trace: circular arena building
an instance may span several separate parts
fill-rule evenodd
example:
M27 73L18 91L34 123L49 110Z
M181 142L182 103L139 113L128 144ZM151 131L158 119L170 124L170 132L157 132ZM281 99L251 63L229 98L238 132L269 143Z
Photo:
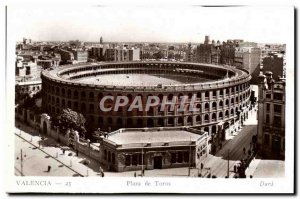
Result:
M238 121L244 121L247 117L247 107L249 107L250 91L250 86L249 82L252 76L247 71L225 66L195 63L156 61L146 62L127 62L93 63L74 65L47 69L42 72L42 101L44 111L51 115L59 114L65 108L70 108L81 113L86 117L88 124L96 128L110 131L121 128L165 127L192 126L208 132L210 136L218 131L218 125L221 124L230 131L232 126ZM113 97L122 96L126 96L129 100L128 104L120 107L116 110L106 111L102 111L99 107L99 103L103 98L108 96ZM145 111L144 106L150 96L156 96L162 99L166 96L167 102L163 103L161 102ZM135 108L128 112L129 105L138 95L143 103L143 110ZM113 100L105 100L105 107L114 107L115 101ZM174 97L188 99L183 102L178 100L173 101ZM171 108L170 101L175 102L174 109ZM184 106L183 110L179 112L179 106ZM197 109L191 111L190 105Z

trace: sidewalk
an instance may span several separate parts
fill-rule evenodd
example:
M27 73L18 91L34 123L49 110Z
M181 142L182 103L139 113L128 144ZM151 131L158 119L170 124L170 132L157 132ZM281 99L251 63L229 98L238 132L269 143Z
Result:
M47 137L43 140L38 135L38 133L36 133L36 130L24 124L20 124L18 121L18 124L22 125L22 128L24 128L30 132L33 132L33 135L32 135L17 128L16 127L15 133L16 131L16 135L21 137L30 143L44 152L48 154L55 159L59 161L68 166L83 176L99 176L99 171L100 163L97 162L93 160L89 159L85 156L79 152L79 156L77 157L75 152L71 150L66 150L64 155L60 147L57 147L58 145L56 141L54 139ZM88 166L82 164L87 160L90 162ZM43 158L45 157L40 157Z

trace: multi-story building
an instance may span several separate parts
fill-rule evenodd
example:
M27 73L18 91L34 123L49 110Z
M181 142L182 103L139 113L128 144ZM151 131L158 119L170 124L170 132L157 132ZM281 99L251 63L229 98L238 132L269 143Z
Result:
M107 61L116 61L117 59L117 49L113 48L109 48L105 50L104 60L105 59Z
M128 50L129 54L129 58L128 61L136 61L140 60L140 50L138 49L130 49Z
M285 57L284 54L269 54L269 55L262 57L261 58L261 62L260 66L255 68L252 72L252 77L253 77L251 81L252 84L258 84L259 82L258 77L260 73L261 68L262 69L265 71L270 71L273 73L273 77L275 78L281 77L285 75L284 60Z
M77 63L80 63L87 62L88 57L88 53L87 51L79 50L72 50L72 52L74 56L74 61L75 59Z
M66 64L69 63L69 62L74 60L74 54L71 52L67 50L62 49L58 49L57 53L59 53L61 57L61 62L62 64Z
M205 40L203 44L198 45L196 49L196 59L195 61L200 63L219 64L220 64L221 58L221 52L220 45L220 41L217 41L217 44L213 39L211 43L209 37L210 36L205 36Z
M261 52L260 48L248 48L248 49L243 55L243 68L247 70L252 74L257 67L259 67L261 56Z
M260 48L245 47L239 48L241 47L236 47L234 60L234 64L237 68L244 69L248 70L250 73L251 75L258 67L259 69L261 57L261 52Z
M186 63L187 62L192 62L193 60L193 52L192 47L190 42L188 45L188 46L185 58Z
M259 78L258 108L258 131L257 129L258 137L258 141L260 152L263 156L279 158L285 156L285 92L285 78L280 78L276 82L272 77L272 72L268 71L264 75L261 73L258 78Z
M235 43L231 40L226 41L228 42L223 42L222 46L221 47L221 62L222 64L229 65L233 66L234 65L235 49L238 44Z
M105 49L102 47L92 47L90 52L90 56L88 57L93 58L99 61L104 61Z

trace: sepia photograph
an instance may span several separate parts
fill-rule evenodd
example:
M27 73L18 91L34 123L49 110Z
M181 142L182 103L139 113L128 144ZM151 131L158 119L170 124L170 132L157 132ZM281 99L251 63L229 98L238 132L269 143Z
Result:
M9 5L6 7L7 57L6 73L7 79L7 131L9 156L6 161L9 193L211 193L294 193L294 142L294 20L295 8L291 6L213 6L194 5L174 6L72 5L53 6Z

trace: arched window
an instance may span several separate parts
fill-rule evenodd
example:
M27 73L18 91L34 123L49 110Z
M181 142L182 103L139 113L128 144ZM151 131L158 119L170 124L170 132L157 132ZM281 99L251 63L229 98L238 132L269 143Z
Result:
M209 117L208 114L205 114L205 119L204 117L206 123L207 122L209 121Z
M86 98L86 94L83 90L81 93L81 97L82 99Z
M65 90L66 89L62 88L62 96L65 97Z
M129 94L127 96L129 101L131 101L133 97L131 96L133 95Z
M223 112L219 112L219 118L222 119L223 117Z
M161 127L165 126L164 125L164 119L163 118L159 118L158 121L157 125Z
M212 116L212 121L215 121L216 119L216 113L213 113Z
M87 104L83 103L81 105L81 110L84 114L86 111L86 105Z
M133 123L131 118L127 118L126 122L127 120L127 127L129 127L129 128L133 126Z
M154 124L153 119L149 118L147 121L147 127L154 127Z
M71 98L71 90L69 88L67 92L68 98Z
M219 107L222 108L223 107L223 103L222 99L219 103Z
M219 92L219 95L222 96L223 96L223 92L222 88Z
M187 120L188 125L189 124L192 124L192 117L190 115Z
M174 118L168 118L168 125L169 125L173 126L174 124Z
M225 117L229 117L229 111L227 109L225 112Z
M216 91L214 89L213 94L213 98L216 98Z
M209 103L205 103L205 111L208 111L209 109Z
M209 98L209 91L206 91L205 94L205 98Z
M196 121L197 123L201 122L201 118L200 115L197 115L196 117Z
M101 93L98 94L98 98L99 102L103 97L103 94Z
M201 111L201 106L202 105L198 104L197 103L196 108L200 113Z
M212 105L213 110L216 110L217 104L216 102L213 102Z
M89 98L92 100L94 100L94 93L92 92L89 93Z

